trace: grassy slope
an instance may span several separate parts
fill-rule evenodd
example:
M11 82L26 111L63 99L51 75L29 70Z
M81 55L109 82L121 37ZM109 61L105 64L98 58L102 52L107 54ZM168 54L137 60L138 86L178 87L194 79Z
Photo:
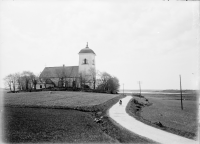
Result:
M164 99L166 100L152 98L148 98L153 104L148 108L146 107L144 108L142 114L141 112L141 116L152 121L162 121L162 123L168 127L172 127L176 129L178 129L189 132L194 133L196 133L197 129L197 111L198 111L197 107L197 103L196 101L188 100L184 100L183 103L183 110L181 110L181 104L180 100L171 100ZM151 114L154 112L154 115Z
M111 142L134 143L152 143L152 141L134 134L115 124L111 120L105 112L123 96L116 95L100 94L92 93L70 92L54 92L52 95L47 92L36 92L34 93L18 93L4 94L4 103L5 107L4 120L5 124L4 131L6 135L6 142L57 142L55 143L63 142L93 142L104 143ZM98 118L102 116L104 117L100 123L94 123L94 118ZM80 111L75 111L74 109L78 110Z
M197 96L193 95L184 96L186 100L183 102L184 106L184 110L181 110L180 105L180 100L176 100L179 98L178 97L177 95L173 97L168 95L156 95L156 96L152 94L144 94L145 97L148 98L149 102L153 104L149 106L142 107L142 110L137 111L138 108L136 107L137 105L132 102L129 105L129 113L135 117L139 120L144 122L147 124L160 128L160 127L152 123L157 122L161 121L160 122L166 127L161 128L161 129L180 135L190 138L195 138L197 135L197 131L198 127L197 122L197 110L198 112L197 106L197 102L196 102L194 97L196 97ZM139 98L134 98L139 100L141 99Z
M117 142L107 135L103 133L96 123L94 123L92 117L88 114L83 112L72 110L45 109L33 108L11 108L7 107L5 110L6 115L5 116L4 126L5 142L34 142L54 142L58 143L62 142L66 142L70 143L75 142L88 142L92 143L97 142Z

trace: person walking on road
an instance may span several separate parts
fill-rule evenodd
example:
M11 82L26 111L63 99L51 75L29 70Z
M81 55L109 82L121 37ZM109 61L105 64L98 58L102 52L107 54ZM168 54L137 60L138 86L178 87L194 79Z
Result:
M120 98L119 104L122 105L122 100Z

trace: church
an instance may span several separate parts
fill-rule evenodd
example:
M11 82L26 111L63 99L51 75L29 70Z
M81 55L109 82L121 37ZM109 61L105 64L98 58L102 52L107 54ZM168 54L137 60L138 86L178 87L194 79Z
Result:
M96 75L95 73L96 69L95 64L95 57L96 55L94 51L88 47L88 42L86 46L86 47L80 50L79 55L79 65L77 66L65 66L65 65L57 67L45 67L41 74L40 75L40 79L43 81L38 82L38 86L37 90L38 88L61 87L66 87L66 88L70 87L77 88L81 88L83 84L88 87L93 88L95 84L91 81L96 79Z

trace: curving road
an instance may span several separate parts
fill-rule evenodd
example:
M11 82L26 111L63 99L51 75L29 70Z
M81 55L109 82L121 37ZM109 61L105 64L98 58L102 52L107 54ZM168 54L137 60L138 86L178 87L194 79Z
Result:
M188 139L184 137L179 136L165 131L152 127L141 122L132 117L126 113L126 107L128 103L132 98L131 96L128 96L122 99L123 104L121 105L120 105L117 103L110 108L109 110L109 114L111 118L119 124L132 132L150 139L159 143L166 144L197 144L198 142L194 140Z

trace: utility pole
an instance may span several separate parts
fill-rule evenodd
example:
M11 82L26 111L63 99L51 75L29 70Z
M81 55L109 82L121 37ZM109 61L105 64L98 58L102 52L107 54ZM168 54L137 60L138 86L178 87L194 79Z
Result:
M139 80L139 84L140 92L140 98L141 96L141 87L140 82Z
M142 82L138 81L139 86L140 96L141 98L141 83Z
M123 84L123 96L124 94L124 82Z
M180 87L181 99L181 109L183 110L182 95L182 91L181 82L181 75L179 75L180 77Z

